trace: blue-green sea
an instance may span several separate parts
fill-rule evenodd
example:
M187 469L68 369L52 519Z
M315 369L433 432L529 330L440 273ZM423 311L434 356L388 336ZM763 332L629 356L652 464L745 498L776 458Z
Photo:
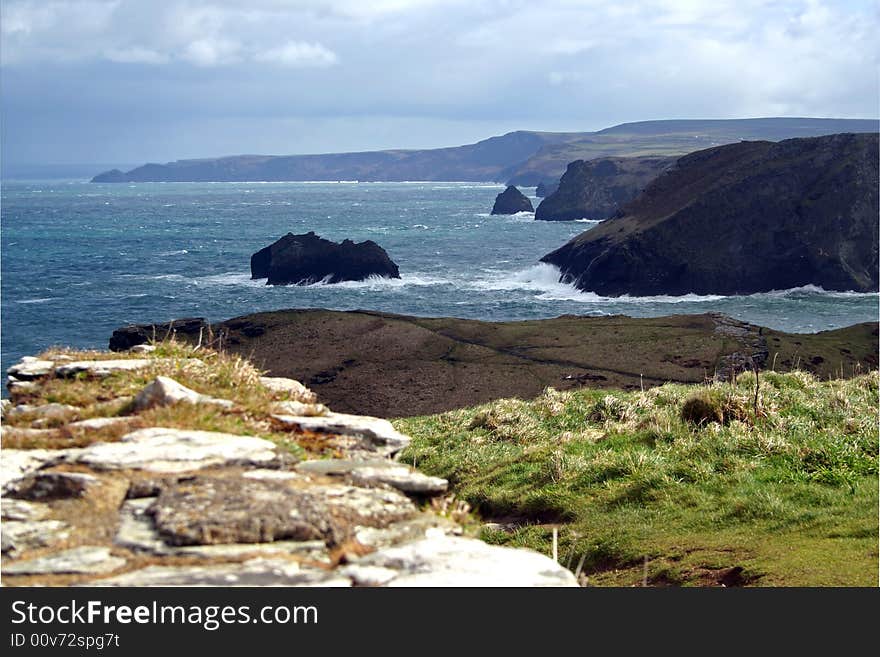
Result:
M718 311L761 325L795 332L812 332L878 319L878 294L830 293L811 286L739 297L710 296L605 298L559 283L557 270L537 260L596 222L535 222L531 213L504 217L488 215L501 185L465 183L172 183L94 184L79 180L3 182L0 215L0 242L2 246L2 365L5 369L21 356L55 345L104 348L114 328L127 324L199 316L217 321L252 312L286 308L371 309L406 314L500 320L547 318L565 314L650 316ZM287 233L309 231L330 239L374 240L384 247L400 269L402 279L326 285L271 287L249 279L250 254Z

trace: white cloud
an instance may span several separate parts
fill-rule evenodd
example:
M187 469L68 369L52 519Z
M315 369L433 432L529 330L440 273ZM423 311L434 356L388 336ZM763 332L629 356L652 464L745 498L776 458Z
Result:
M161 64L169 61L168 56L151 49L135 46L130 47L109 49L103 52L104 57L110 61L120 63L132 63Z
M337 55L332 51L318 43L311 43L290 41L285 44L275 48L256 52L252 58L257 61L276 64L291 67L325 67L337 63Z
M234 41L220 38L208 37L196 40L186 46L179 54L182 59L198 66L208 67L232 64L241 61L241 45Z

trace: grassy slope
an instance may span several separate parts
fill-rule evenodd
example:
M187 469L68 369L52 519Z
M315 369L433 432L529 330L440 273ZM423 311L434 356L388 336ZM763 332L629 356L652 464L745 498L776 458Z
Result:
M876 372L847 380L820 381L805 372L762 373L757 413L754 406L754 374L741 375L736 385L692 386L670 384L642 392L584 390L561 392L550 389L534 401L505 400L439 415L399 420L396 425L415 439L402 458L427 472L449 478L456 493L489 519L512 524L513 530L483 530L486 541L550 550L551 523L560 525L560 559L574 570L580 562L591 585L640 585L646 556L649 583L697 585L877 585L878 537L878 380ZM684 420L682 408L695 396L723 415L723 422Z

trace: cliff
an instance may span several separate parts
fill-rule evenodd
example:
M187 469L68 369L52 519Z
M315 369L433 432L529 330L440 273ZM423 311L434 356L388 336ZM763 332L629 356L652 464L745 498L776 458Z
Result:
M148 182L352 180L371 181L443 180L448 181L506 181L512 185L529 186L558 179L573 160L612 156L679 155L710 146L748 139L778 139L845 132L878 131L878 120L790 118L758 119L703 121L658 121L624 124L596 132L563 133L516 131L459 147L417 150L390 150L354 153L273 156L265 155L239 155L227 157L180 160L163 164L152 163L124 172L113 170L95 176L92 182Z
M541 260L559 266L564 280L601 295L709 294L746 294L813 284L829 290L877 291L878 287L878 134L841 134L822 137L771 142L746 142L708 149L681 158L615 217L578 236Z
M620 207L633 199L664 170L675 162L675 158L646 156L635 158L601 158L588 161L578 160L569 164L560 181L558 188L540 203L535 215L535 220L560 221L569 221L582 218L604 220L615 214Z

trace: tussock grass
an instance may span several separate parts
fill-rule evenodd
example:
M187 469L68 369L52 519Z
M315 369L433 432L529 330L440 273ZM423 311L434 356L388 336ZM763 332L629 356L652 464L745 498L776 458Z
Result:
M649 580L661 584L705 584L732 583L804 585L877 585L878 375L874 372L847 380L820 381L805 372L761 373L756 399L755 373L742 374L736 382L701 386L667 385L642 392L562 391L549 389L535 401L507 400L437 415L396 421L397 427L415 438L401 458L429 473L448 478L456 494L486 518L512 520L519 528L511 532L486 532L488 541L531 547L549 554L550 523L562 523L560 554L569 552L594 584L640 584L644 557L650 559Z
M260 436L272 440L296 453L303 452L297 435L285 430L270 419L272 402L288 399L286 394L269 390L259 380L264 373L240 356L186 343L172 336L154 344L156 350L147 354L73 350L57 347L46 350L38 357L53 360L61 356L71 360L150 359L152 364L140 370L116 373L98 379L83 373L71 378L45 377L35 392L16 395L14 403L36 405L59 403L77 407L76 419L123 416L132 414L131 399L158 376L166 376L204 395L234 401L234 408L226 409L208 404L180 404L141 412L136 426L160 426ZM69 429L61 419L45 425L58 430L54 434L40 437L4 436L3 446L19 448L82 446L101 440L116 440L128 430L121 428L83 431ZM3 419L6 426L29 428L34 418L31 413Z

